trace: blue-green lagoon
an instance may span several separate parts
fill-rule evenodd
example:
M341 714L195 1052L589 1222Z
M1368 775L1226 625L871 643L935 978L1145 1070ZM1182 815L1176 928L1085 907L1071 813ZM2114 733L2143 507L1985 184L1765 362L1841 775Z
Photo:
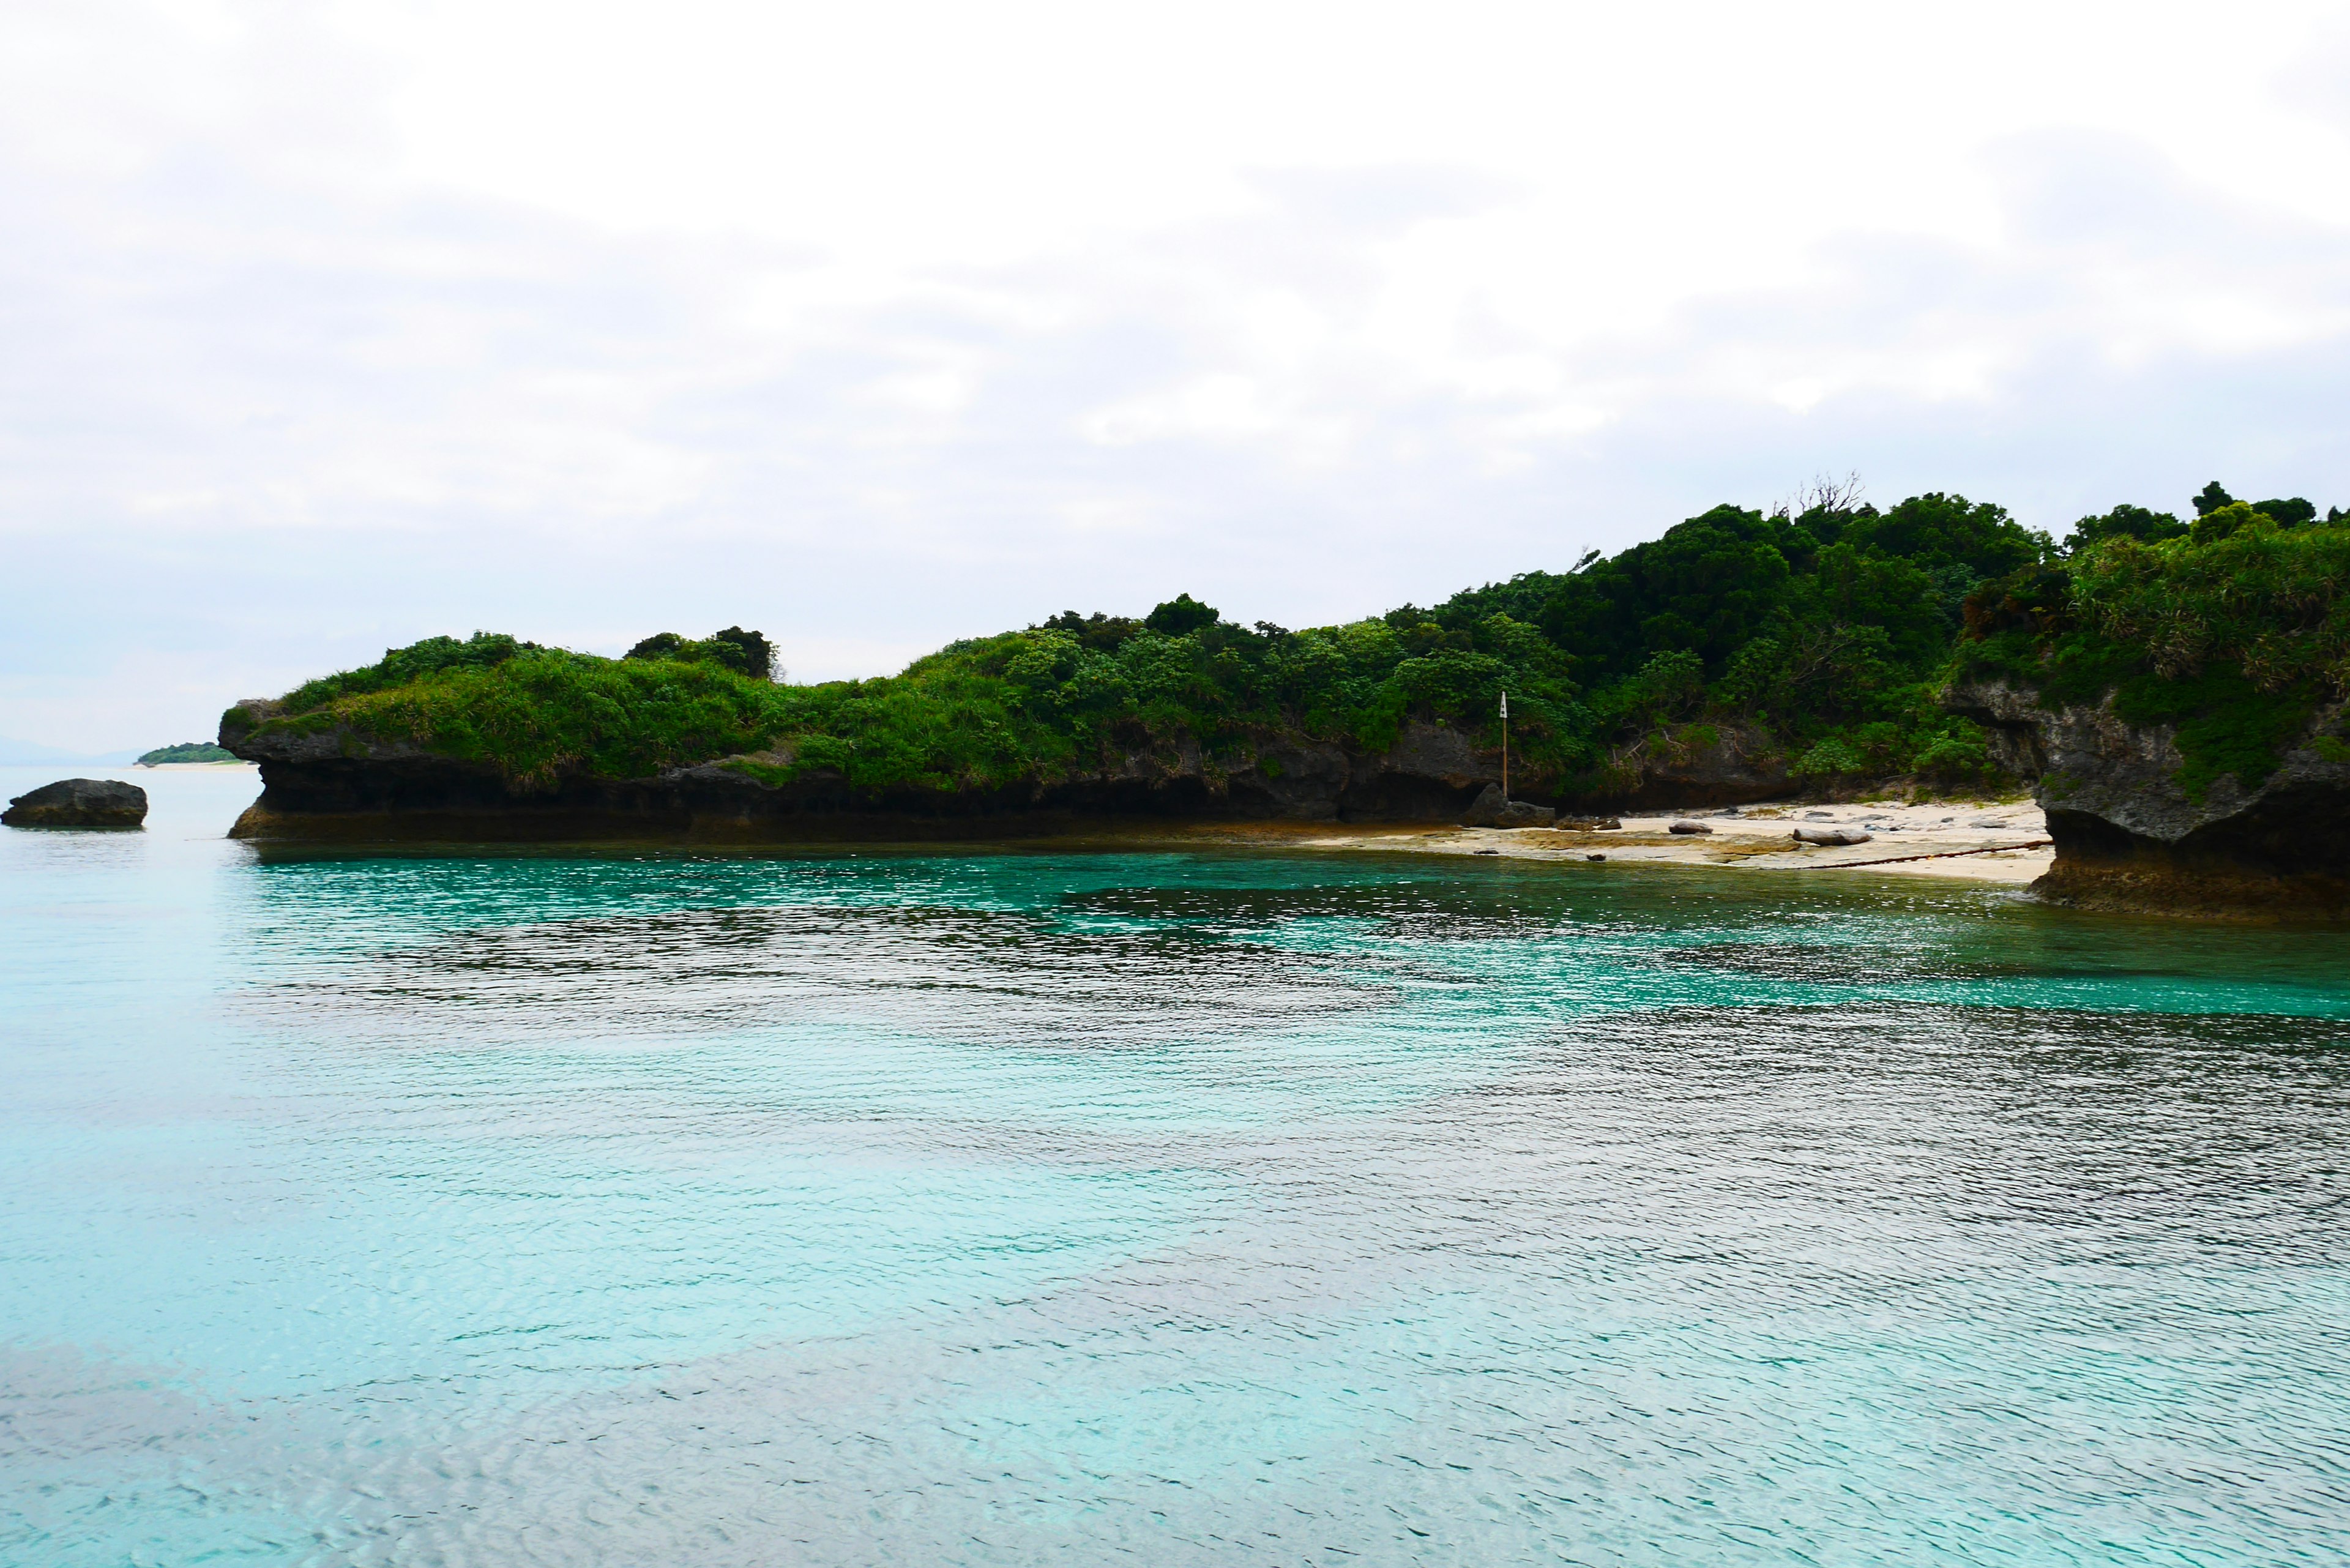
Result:
M1288 851L268 854L219 837L256 786L229 772L136 774L156 801L147 831L0 836L0 1563L32 1564L2341 1563L2350 1543L2350 936L2081 917L1955 883ZM0 769L11 794L51 775Z

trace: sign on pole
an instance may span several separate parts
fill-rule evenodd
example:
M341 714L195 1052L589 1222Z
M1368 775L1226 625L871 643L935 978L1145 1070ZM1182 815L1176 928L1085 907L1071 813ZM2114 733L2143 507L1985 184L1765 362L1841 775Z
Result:
M1500 715L1502 722L1502 799L1506 804L1509 798L1508 781L1508 755L1506 722L1508 717L1507 696L1505 690L1501 694Z

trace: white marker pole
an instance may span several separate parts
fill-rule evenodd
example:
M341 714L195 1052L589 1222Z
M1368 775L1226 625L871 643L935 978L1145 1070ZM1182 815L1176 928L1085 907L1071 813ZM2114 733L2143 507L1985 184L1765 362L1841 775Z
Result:
M1501 693L1500 714L1502 724L1502 782L1503 804L1507 804L1509 798L1507 727L1508 712L1507 695L1505 691Z

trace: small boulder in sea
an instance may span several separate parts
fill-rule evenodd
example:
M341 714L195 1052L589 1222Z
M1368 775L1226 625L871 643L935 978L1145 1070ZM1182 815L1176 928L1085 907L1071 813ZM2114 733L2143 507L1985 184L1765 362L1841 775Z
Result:
M1512 828L1549 826L1556 815L1554 808L1536 805L1527 802L1504 800L1498 784L1488 784L1464 815L1462 825L1466 826Z
M1689 820L1677 820L1669 825L1668 833L1675 835L1710 835L1714 831L1711 827L1701 823Z
M0 815L0 822L11 826L107 827L140 827L148 810L148 797L140 787L119 782L76 778L59 781L13 798L7 810Z

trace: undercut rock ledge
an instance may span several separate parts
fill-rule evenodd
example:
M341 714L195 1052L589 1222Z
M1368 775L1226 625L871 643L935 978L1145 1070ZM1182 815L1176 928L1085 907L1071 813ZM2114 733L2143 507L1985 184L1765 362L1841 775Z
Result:
M2044 704L2036 691L1996 680L1957 683L1945 694L1946 706L1986 726L1995 763L2034 780L2057 857L2052 869L2033 887L2045 899L2075 907L2137 912L2233 917L2350 917L2350 746L2344 743L2345 704L2324 706L2282 754L2276 770L2252 786L2226 773L2199 794L2180 782L2186 763L2174 724L2133 725L2116 715L2111 697L2094 704Z

